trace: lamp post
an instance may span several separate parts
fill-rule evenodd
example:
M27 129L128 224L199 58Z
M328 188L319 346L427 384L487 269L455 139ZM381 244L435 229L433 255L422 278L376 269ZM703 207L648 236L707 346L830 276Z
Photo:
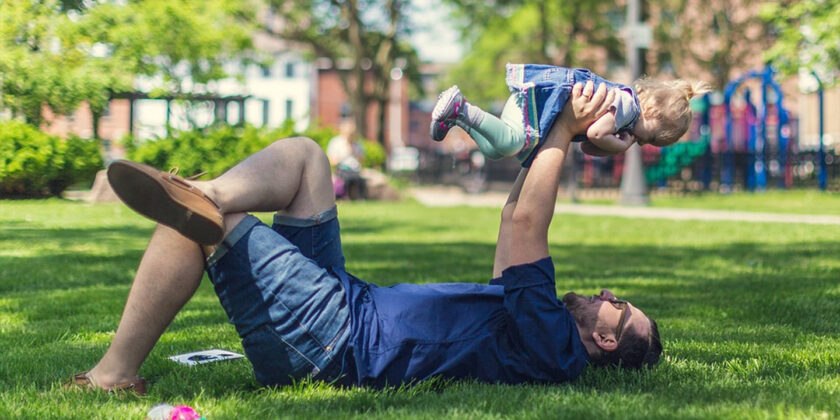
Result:
M819 124L819 138L818 161L819 165L818 180L819 188L824 191L827 189L827 172L824 145L824 94L822 81L816 71L811 72L818 85L817 98L818 96L818 110L819 114L818 118Z
M651 32L650 27L640 21L641 16L642 0L628 0L627 11L627 21L624 32L627 48L627 62L631 77L634 81L643 73L644 55L644 49L650 45ZM634 205L638 206L649 205L649 197L644 176L641 147L637 144L633 144L625 153L625 160L620 189L621 193L620 202L624 205Z

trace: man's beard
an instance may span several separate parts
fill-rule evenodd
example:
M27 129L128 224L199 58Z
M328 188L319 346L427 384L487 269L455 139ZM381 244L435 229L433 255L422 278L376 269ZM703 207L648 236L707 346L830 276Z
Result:
M562 300L579 326L586 328L590 328L594 327L597 321L597 311L586 310L587 303L587 299L572 292L569 292L563 296Z

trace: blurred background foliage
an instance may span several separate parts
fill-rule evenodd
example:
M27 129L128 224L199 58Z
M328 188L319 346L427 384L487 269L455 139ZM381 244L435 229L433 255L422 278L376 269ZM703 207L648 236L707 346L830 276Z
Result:
M253 29L254 4L249 1L223 0L208 2L189 0L154 0L105 2L44 0L40 1L0 1L0 107L7 109L12 115L36 126L42 122L42 107L47 106L60 113L73 112L84 100L90 104L95 126L113 93L132 91L135 78L139 75L159 76L161 81L157 89L159 94L200 93L209 82L226 77L221 66L232 58L247 59L252 50L251 37Z
M768 60L774 63L787 74L795 74L801 69L818 72L825 81L836 79L836 73L840 66L840 33L837 29L840 22L840 0L802 1L783 0L774 2L767 2L762 5L760 16L773 25L776 35L775 42L765 55Z
M365 110L372 104L377 104L377 133L372 137L380 143L385 143L386 112L390 85L394 69L399 69L400 76L408 79L414 95L421 94L420 59L416 50L407 40L412 30L409 20L412 9L412 2L408 0L360 0L346 1L324 0L266 0L272 11L283 23L279 25L266 25L262 28L277 38L298 42L306 47L313 58L326 58L339 67L347 67L339 75L350 106L357 131L361 133L368 133L368 123Z
M237 127L222 125L203 130L195 130L176 132L168 137L139 143L130 138L124 139L129 158L161 169L178 168L181 176L189 176L206 171L210 177L216 177L242 160L280 139L301 136L313 138L324 150L330 140L338 134L337 130L330 128L313 128L301 133L295 132L293 121L287 121L283 126L276 128L267 128L248 125ZM385 150L378 142L367 140L360 140L365 152L362 164L367 167L382 167L385 162Z
M28 124L18 121L0 121L0 197L40 197L59 194L75 183L91 180L103 164L98 141L91 139L83 139L74 136L64 139L46 134Z

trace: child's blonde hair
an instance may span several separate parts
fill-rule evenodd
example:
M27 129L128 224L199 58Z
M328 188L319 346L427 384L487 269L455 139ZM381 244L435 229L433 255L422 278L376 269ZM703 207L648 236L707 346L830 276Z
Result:
M691 122L691 110L689 101L693 97L706 93L711 90L707 83L700 81L689 82L684 80L666 81L658 81L643 77L635 82L635 87L642 111L643 116L647 119L658 120L660 129L655 135L657 146L666 146L677 142L688 129Z

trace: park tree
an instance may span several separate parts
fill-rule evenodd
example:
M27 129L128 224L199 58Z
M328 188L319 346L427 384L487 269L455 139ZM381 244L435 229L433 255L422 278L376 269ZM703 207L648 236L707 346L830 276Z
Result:
M715 89L723 89L734 76L734 72L761 64L761 54L768 46L768 27L757 12L764 0L649 0L649 8L654 26L655 45L652 50L657 68L649 69L649 73L671 72L678 77L711 77L708 81Z
M840 0L806 1L783 0L778 2L770 2L762 6L761 17L774 27L775 41L773 45L766 53L766 59L772 61L783 71L788 74L796 73L800 69L821 73L822 78L830 82L835 79L837 70L840 66L840 34L837 30L837 25L840 20Z
M75 82L65 70L68 58L61 46L62 29L67 27L67 22L62 14L58 3L47 1L41 2L5 1L0 3L0 106L8 110L15 116L35 125L41 124L42 105L46 104L61 111L76 106L76 95L61 95Z
M418 84L418 60L416 52L405 40L410 31L406 16L411 3L406 0L269 0L272 10L283 22L277 27L267 26L266 30L279 37L306 45L316 58L326 58L336 65L345 91L348 95L349 103L357 129L361 133L368 133L366 112L371 104L378 104L380 125L374 136L380 143L384 143L385 110L388 99L388 90L394 69L410 79L413 83ZM347 63L346 70L341 63Z
M195 0L81 1L32 1L14 0L0 3L0 105L34 125L40 125L42 105L46 105L61 113L73 112L83 100L88 103L94 118L94 130L113 93L133 90L136 75L152 76L159 80L154 93L188 97L190 93L208 91L210 82L226 76L222 69L224 63L239 58L250 49L252 13L248 2L228 0L213 3Z
M127 2L103 2L83 11L77 27L80 44L91 50L105 50L109 65L115 65L131 76L147 76L153 80L151 96L174 96L188 106L191 95L211 93L211 82L227 77L223 69L225 64L232 61L251 61L252 44L251 37L254 19L253 4L247 1L226 0L211 2L196 0L139 0ZM91 108L95 116L101 115L108 101L96 101Z
M448 78L469 93L471 100L486 105L507 95L503 77L505 62L536 62L567 66L580 66L593 67L600 62L622 60L623 52L617 29L623 17L623 8L617 9L614 2L604 0L578 1L544 0L498 0L492 1L466 0L446 0L455 9L455 20L460 23L462 38L468 46L467 53L459 65L451 71Z

